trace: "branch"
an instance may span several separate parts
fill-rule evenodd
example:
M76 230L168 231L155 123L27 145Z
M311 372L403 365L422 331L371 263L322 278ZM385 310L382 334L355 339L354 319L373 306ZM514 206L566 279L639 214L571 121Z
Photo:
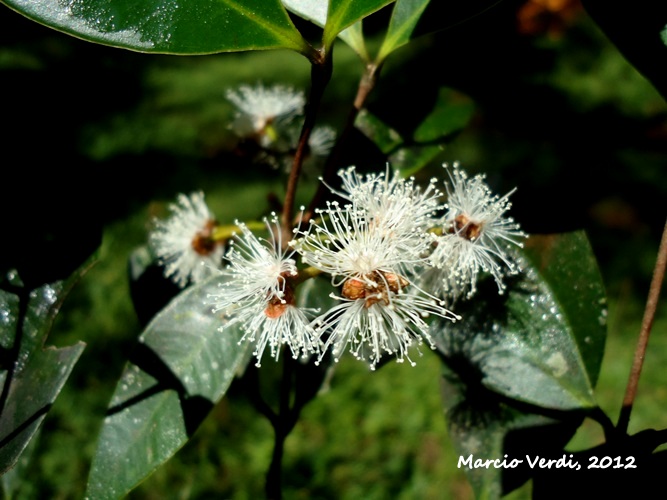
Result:
M630 373L625 395L616 430L623 434L627 433L628 426L634 400L636 396L638 383L644 360L651 329L653 323L664 278L667 266L667 222L664 228L651 283L647 300L638 342L636 348L632 367Z

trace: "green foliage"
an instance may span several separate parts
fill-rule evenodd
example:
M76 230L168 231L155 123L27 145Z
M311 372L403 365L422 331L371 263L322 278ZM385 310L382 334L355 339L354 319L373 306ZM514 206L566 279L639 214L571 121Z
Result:
M206 1L184 0L177 3L165 1L139 3L131 0L115 2L112 6L106 1L92 0L65 3L54 0L39 3L19 0L5 0L5 4L31 19L58 30L97 43L144 52L171 54L207 54L221 52L274 49L291 49L309 56L311 49L293 25L279 0L263 0L259 2L246 2L239 0Z
M179 295L153 319L140 338L132 362L126 366L112 398L90 474L88 494L95 498L111 498L124 495L169 458L184 445L211 409L222 397L245 360L247 344L240 344L241 333L238 328L230 328L221 333L219 328L223 320L210 312L211 306L205 304L208 294L217 290L218 278L189 289Z
M484 300L477 299L456 309L464 316L460 323L442 325L437 344L446 366L447 391L444 397L451 434L462 457L474 456L473 460L544 455L564 446L576 428L578 417L598 406L592 391L599 373L606 337L606 297L592 251L585 234L579 233L530 237L521 274L509 284L505 296L496 296L494 283L485 283L486 289L479 290ZM478 497L498 497L502 491L503 476L501 468L471 468L467 470Z
M146 325L128 356L108 407L90 469L86 497L118 498L137 488L137 497L161 496L150 485L174 495L173 484L183 479L180 497L261 495L257 477L270 467L271 432L252 420L251 403L274 428L276 451L286 450L284 493L295 496L335 497L431 496L461 492L441 479L445 476L461 483L460 471L453 471L457 456L486 459L530 455L558 456L588 417L605 425L596 386L601 370L607 331L606 295L594 251L584 231L558 233L530 237L524 250L515 251L522 273L507 277L507 290L501 296L490 276L481 282L475 298L451 304L462 320L455 323L433 320L438 358L420 359L415 369L390 362L374 375L351 364L331 365L328 356L318 365L284 359L260 370L250 367L251 349L237 324L220 332L226 318L212 313L208 299L223 278L217 277L182 291L167 288L163 279L140 288L150 273L162 273L145 247L130 257L130 288L139 322ZM442 4L421 0L318 0L186 2L34 2L2 0L8 7L46 26L99 44L158 54L200 54L285 49L310 59L314 75L331 60L336 37L344 40L363 61L359 89L370 93L386 58L401 49L408 90L377 101L373 113L356 101L339 144L358 155L350 160L336 149L324 175L339 163L381 159L406 176L427 175L455 140L472 128L474 116L492 117L493 101L480 89L494 85L453 85L414 70L439 66L444 53L436 38L407 48L416 37L457 23ZM227 66L211 59L206 66L185 61L174 73L159 64L147 73L147 88L164 88L161 99L85 128L84 153L89 159L113 160L122 153L141 154L154 149L180 156L188 186L202 179L208 190L218 180L228 193L214 202L226 221L263 216L281 202L285 172L264 170L248 175L250 163L234 146L220 116L230 117L229 103L215 102L225 89L263 73L307 80L282 58L270 56L262 69L240 57ZM37 434L83 352L83 343L61 348L44 346L62 301L82 269L67 282L25 288L14 275L0 291L0 461L6 497L21 489L29 461L41 460ZM637 8L623 29L625 9L590 0L583 2L593 18L664 96L666 86L656 63L664 60L667 24L663 7ZM627 109L618 104L637 88L635 75L608 93L600 78L617 80L628 69L610 48L599 59L601 71L594 77L581 71L581 63L557 68L545 82L594 109L611 103L637 119L646 116L646 91L637 91L636 106ZM493 467L467 469L469 483L479 498L498 498L533 480L541 493L558 481L524 468L502 471ZM322 275L298 285L297 306L327 311L337 304L330 278ZM665 440L660 431L626 441L609 441L600 449L640 451L649 461L644 475L663 464L653 449ZM191 168L206 155L210 161L224 159L224 169L245 179L237 184L205 168L201 173ZM113 279L114 288L101 281L89 286L99 303L127 300ZM509 179L538 176L560 161L544 154L531 168L507 173ZM0 63L38 72L41 62L18 52L0 55ZM317 52L302 35L303 19L321 27L323 51ZM450 442L446 438L439 410L432 407L435 382L441 382ZM529 203L521 214L530 216L539 233L546 212ZM213 486L203 487L186 469L192 460ZM304 181L295 198L308 205L315 187ZM395 122L385 109L410 108L410 120ZM83 308L70 334L76 338L90 313ZM494 2L483 1L461 9L476 16ZM606 400L618 401L618 386L625 373L615 378ZM323 94L327 78L312 78L313 95ZM101 319L112 331L123 330L111 313ZM493 156L517 154L506 141ZM182 190L181 177L158 183ZM518 109L519 98L505 109L504 120ZM598 452L586 441L581 458ZM63 485L67 475L57 470L50 473ZM646 167L647 183L661 183ZM58 416L69 425L77 427L77 418ZM308 109L305 130L318 109ZM284 440L296 424L296 441ZM334 99L336 115L348 110ZM156 198L157 187L139 201ZM375 59L369 56L368 46L378 47ZM124 224L115 237L128 238ZM392 433L405 437L389 444ZM126 185L140 177L133 170ZM169 466L181 469L171 478ZM64 388L66 403L74 399ZM251 443L238 445L239 435ZM432 46L421 59L420 49Z
M335 39L341 31L385 6L391 4L394 0L365 0L361 1L349 0L330 0L327 12L326 24L324 25L323 44L325 48L330 48Z
M429 3L429 0L396 0L387 32L379 53L376 59L378 63L382 62L391 52L408 43L419 19Z
M355 122L356 127L377 146L386 157L393 168L400 170L404 176L411 176L432 162L468 123L472 117L475 109L474 103L466 96L451 89L441 88L432 109L408 139L401 137L399 133L370 112L362 109Z
M319 0L282 0L285 7L296 14L322 28L326 25L327 21L328 2L323 2ZM362 21L358 21L347 28L338 33L338 37L344 41L364 60L368 60L368 56L363 35Z
M46 285L34 290L26 290L15 273L10 274L5 290L0 289L0 315L2 319L2 369L0 379L3 387L0 399L2 410L0 421L0 470L3 474L13 467L29 445L68 378L84 347L82 342L63 348L46 347L45 343L56 316L68 291L88 266L83 266L66 283L60 282Z

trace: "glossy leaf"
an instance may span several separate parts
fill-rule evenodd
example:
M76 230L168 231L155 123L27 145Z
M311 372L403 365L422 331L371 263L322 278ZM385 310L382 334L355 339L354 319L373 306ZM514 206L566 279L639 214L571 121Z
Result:
M327 18L328 0L282 0L282 2L288 10L322 28L325 26ZM339 33L337 36L350 46L363 60L368 61L369 59L363 36L362 22L360 20Z
M308 55L312 50L294 26L279 0L181 0L177 2L162 0L152 0L148 2L138 2L131 0L117 0L110 2L103 0L81 0L65 2L57 0L2 0L6 5L33 20L55 29L92 42L144 52L172 54L206 54L210 53L268 49L290 49Z
M341 31L396 0L330 0L327 15L327 20L324 27L323 40L324 47L329 48L335 39Z
M40 427L35 433L21 454L16 464L2 475L2 486L3 498L9 499L12 498L17 498L16 494L19 489L26 479L26 475L30 472L30 464L38 444L43 427Z
M8 366L2 371L3 393L3 405L0 417L0 474L14 466L39 428L50 408L60 392L85 346L80 342L72 346L58 349L53 347L42 348L61 305L72 284L88 267L84 266L66 283L61 282L51 285L45 285L28 293L24 289L16 288L16 294L5 291L0 291L0 313L3 343L12 336L11 345L3 346L3 357ZM21 300L27 301L27 306L21 307Z
M216 291L221 278L214 278L185 290L167 305L149 324L141 336L139 345L125 369L113 395L100 437L92 465L88 485L88 495L92 498L109 498L123 496L165 462L185 444L214 405L222 398L238 371L248 359L246 343L238 345L242 334L236 327L219 332L223 321L219 315L211 313L211 306L206 304L208 295Z
M429 3L430 0L396 0L393 10L388 30L375 62L380 63L390 54L397 49L409 42L419 19Z
M465 317L460 323L446 325L436 343L445 363L444 398L450 436L462 460L472 457L473 465L462 463L477 498L498 498L516 488L535 474L525 456L564 457L563 448L579 426L586 411L594 406L592 388L597 378L604 349L605 323L604 291L594 257L584 232L561 235L531 236L522 255L523 270L521 275L508 283L507 295L499 296L493 279L482 281L478 295L454 308ZM474 466L474 460L504 459L509 463L514 459L524 462L514 462L515 467Z
M560 235L530 237L522 263L523 270L516 279L510 280L506 294L499 297L493 280L482 281L478 294L470 301L458 304L455 311L463 316L463 320L454 324L444 324L437 340L438 348L450 366L466 366L485 388L509 398L545 408L564 411L592 408L596 405L592 388L597 378L604 348L606 311L604 291L595 259L583 232Z
M59 349L49 348L35 352L26 360L14 374L10 384L8 395L0 421L0 472L4 472L15 464L39 427L70 374L84 347L83 342L73 346Z

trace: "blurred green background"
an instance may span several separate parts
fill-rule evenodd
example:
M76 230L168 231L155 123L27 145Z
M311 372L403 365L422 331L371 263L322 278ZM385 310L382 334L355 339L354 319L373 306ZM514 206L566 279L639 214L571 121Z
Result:
M128 259L134 248L144 244L151 217L165 215L166 205L179 193L203 188L210 206L222 222L261 216L283 192L284 172L251 163L234 153L236 139L228 127L232 111L224 90L242 83L288 83L307 90L310 69L304 57L284 51L185 57L147 55L90 44L35 24L3 7L0 11L0 74L3 163L1 208L5 223L0 267L16 266L27 283L42 283L65 277L99 246L98 261L68 297L48 342L61 347L82 340L88 345L44 423L44 427L15 498L82 499L90 462L107 404L125 360L142 328L129 296ZM576 1L504 1L483 14L440 33L421 38L389 57L367 107L400 132L410 133L428 111L440 87L451 87L477 104L474 118L421 176L441 175L440 163L458 161L470 172L487 172L489 183L501 194L517 186L511 212L529 234L587 230L609 295L609 335L597 391L601 407L616 421L621 404L667 207L667 105L658 92L625 60ZM375 373L351 358L341 360L326 392L308 405L287 443L284 472L285 498L378 499L394 498L467 499L473 496L448 437L439 394L439 360L427 351L415 367L390 363ZM272 447L272 429L234 386L180 453L128 496L139 499L261 498ZM663 367L667 363L666 310L662 305L655 323L629 431L667 427L667 387ZM325 94L319 122L339 129L351 104L362 67L357 57L341 42L335 49L333 78ZM342 161L363 168L383 168L379 155L361 136L354 137ZM567 449L577 450L602 442L600 428L587 420ZM365 24L372 42L386 19L381 11ZM312 174L302 182L301 200L307 202L317 180ZM530 497L530 483L509 497Z

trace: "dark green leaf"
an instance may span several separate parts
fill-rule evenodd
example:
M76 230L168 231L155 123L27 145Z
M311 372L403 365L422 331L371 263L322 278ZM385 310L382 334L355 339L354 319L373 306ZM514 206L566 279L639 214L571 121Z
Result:
M604 352L607 328L607 308L605 290L593 251L584 232L578 232L555 235L533 235L526 241L525 254L544 282L548 284L550 291L560 310L562 310L586 369L587 374L592 386L596 385Z
M389 28L386 35L376 60L377 64L381 62L390 54L398 48L408 43L419 19L424 11L430 0L396 0L392 13Z
M365 136L372 140L382 153L387 154L397 150L399 146L405 142L398 132L390 127L385 123L366 109L362 109L356 118L355 125Z
M2 482L3 498L9 499L16 498L16 493L22 484L26 479L26 475L30 469L29 466L34 455L35 450L39 441L39 437L43 428L41 426L35 433L24 450L21 454L16 464L9 470L2 475Z
M405 176L413 175L431 162L443 151L446 144L467 125L474 113L475 107L471 99L460 93L448 88L441 88L431 111L424 119L414 132L412 140L407 140L387 124L366 110L362 110L358 115L355 125L361 132L374 142L381 152L387 155L387 159L393 168L398 170Z
M19 299L17 295L8 292L4 290L0 289L0 347L5 350L9 349L13 346L16 335L19 311ZM1 366L2 370L7 367Z
M236 374L248 360L246 343L239 345L242 334L235 326L219 332L222 321L220 314L214 314L206 303L209 294L216 292L220 278L214 278L185 290L172 301L151 321L141 336L137 350L126 367L116 388L99 440L89 476L88 495L92 498L113 498L123 496L165 462L185 444L211 409L224 395Z
M14 465L39 427L64 384L84 348L83 342L70 347L57 349L51 348L36 351L24 362L19 361L17 369L12 378L0 421L0 474L4 472Z
M451 89L444 87L439 89L437 99L432 110L414 132L413 139L416 143L425 143L441 141L452 134L457 133L467 126L471 119L475 111L475 103L467 96Z
M37 2L29 0L2 0L6 5L29 18L50 27L92 42L144 52L174 54L202 54L237 51L271 49L290 49L308 55L312 50L294 26L279 0L183 0L176 2L161 0L138 2L131 0L85 0L65 2L58 0L44 0Z
M66 348L43 347L61 305L72 286L89 267L88 262L66 281L44 286L29 292L21 287L15 287L16 294L0 290L0 325L2 329L0 336L3 340L2 405L0 419L0 474L13 467L32 439L70 374L85 346L82 342Z
M341 31L394 1L395 0L330 0L326 23L324 28L323 41L324 46L328 48L332 45L335 39Z
M413 175L430 163L444 150L443 146L430 146L411 146L400 149L395 153L389 156L388 160L392 167L400 171L404 178Z
M526 456L552 456L568 442L581 422L581 416L573 415L569 421L560 421L540 415L532 414L510 406L495 394L478 385L467 385L454 373L445 367L445 373L442 381L444 406L449 433L458 456L454 457L458 467L464 469L477 498L498 498L520 486L531 476L532 471L527 464ZM505 460L503 467L482 466L486 460Z
M582 4L588 13L631 64L651 82L666 100L667 98L667 44L667 1L641 0L637 2L610 2L603 0L582 0Z
M456 312L463 316L463 320L453 324L445 324L437 340L438 348L450 366L458 372L465 370L467 374L462 380L477 379L488 389L509 398L545 408L564 411L591 408L595 406L593 386L597 378L604 348L606 311L604 290L592 251L584 233L579 232L560 235L530 237L525 257L520 258L523 270L519 276L509 281L506 295L498 295L492 279L482 281L478 294L470 300L457 305Z

